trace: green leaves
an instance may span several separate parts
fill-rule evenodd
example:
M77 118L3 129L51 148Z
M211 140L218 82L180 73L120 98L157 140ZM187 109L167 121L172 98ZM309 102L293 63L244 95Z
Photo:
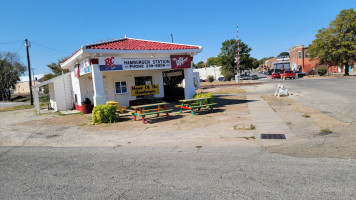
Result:
M329 27L320 29L316 35L316 38L310 46L308 51L312 59L316 58L320 59L320 63L323 64L345 66L345 75L348 75L348 66L356 62L356 13L353 8L346 10L342 10L338 16L334 20L330 22Z
M11 94L11 89L15 89L16 82L17 83L20 79L20 75L22 75L26 69L23 65L18 62L19 58L17 54L9 52L5 53L0 53L0 100L10 100Z
M237 40L235 39L231 39L223 42L222 45L220 54L217 57L219 62L222 66L222 72L224 76L228 75L232 73L235 73L235 68L237 64L236 62L235 64L235 59L237 56ZM239 44L240 52L240 70L243 70L250 69L254 66L252 64L253 60L249 58L251 57L249 53L252 49L248 47L248 45L244 43L240 40Z
M117 107L114 105L97 105L99 106L95 106L93 110L92 115L93 124L108 123L112 123L116 122L116 113Z

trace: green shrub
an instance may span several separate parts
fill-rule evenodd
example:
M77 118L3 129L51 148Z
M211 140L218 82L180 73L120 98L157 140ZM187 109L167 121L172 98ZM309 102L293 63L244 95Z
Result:
M223 74L225 80L227 81L231 81L235 76L235 74L231 72L228 72Z
M325 66L318 66L316 69L316 73L321 76L328 74L327 73L327 67Z
M211 75L210 74L207 78L209 82L213 82L214 81L214 77Z
M117 107L114 105L97 105L99 106L95 106L92 113L92 118L93 124L108 123L112 123L116 121L116 113Z
M205 104L209 104L214 103L214 97L212 93L197 93L192 97L195 98L206 98L211 97L213 98L204 101Z

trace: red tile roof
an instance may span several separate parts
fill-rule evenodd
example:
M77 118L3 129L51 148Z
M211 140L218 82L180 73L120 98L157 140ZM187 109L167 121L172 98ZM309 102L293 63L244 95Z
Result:
M134 39L130 38L127 38L123 39L111 41L101 43L91 44L84 47L87 49L101 49L122 50L169 50L188 49L199 49L199 47L197 46L186 45L180 44L168 43L152 41Z
M130 38L124 38L122 39L112 40L110 41L100 42L82 46L83 47L78 50L71 56L61 63L61 65L68 61L68 60L76 55L79 51L83 49L85 52L85 49L96 49L101 50L105 49L110 50L178 50L191 49L189 50L201 49L201 47L199 46L170 43L154 41L143 40Z

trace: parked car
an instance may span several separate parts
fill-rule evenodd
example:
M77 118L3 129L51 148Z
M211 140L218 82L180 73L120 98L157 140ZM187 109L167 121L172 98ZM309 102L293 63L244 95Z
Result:
M263 73L266 75L272 75L272 71L270 70L266 71Z
M295 72L298 77L298 78L302 78L307 75L306 72L301 72L295 71Z
M249 80L250 76L248 75L241 75L240 79L245 80Z
M218 81L225 81L225 78L224 77L220 77L219 76Z
M205 80L201 79L200 78L200 82L205 82Z
M259 79L257 75L253 75L249 77L249 80L255 80Z
M272 74L272 79L281 78L281 74L278 72L276 72Z
M292 71L291 71L287 70L289 71L284 71L284 73L280 76L286 79L288 78L291 79L295 79L296 77L296 73L295 73Z

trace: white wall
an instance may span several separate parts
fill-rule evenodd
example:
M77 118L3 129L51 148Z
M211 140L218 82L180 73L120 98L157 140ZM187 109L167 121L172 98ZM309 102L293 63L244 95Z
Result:
M131 86L135 86L135 77L146 76L152 76L152 84L158 84L159 86L159 94L156 94L155 97L164 97L164 88L163 83L162 70L146 70L144 71L117 71L103 72L103 80L104 88L106 99L106 101L114 101L119 102L120 106L129 106L129 101L133 100L137 100L135 96L131 96ZM120 81L126 81L127 85L127 93L123 94L116 94L115 89L115 82L119 82Z
M62 111L67 110L71 110L73 106L72 96L73 92L72 85L71 76L64 76L54 81L54 93L56 105L57 106L53 107L57 112L57 110Z
M48 86L49 93L50 99L50 104L51 108L54 108L52 109L57 110L56 100L55 98L54 83L49 83Z
M221 74L221 66L212 67L214 66L212 66L210 67L197 69L193 69L194 72L199 72L200 78L201 79L207 79L209 75L213 76L216 81L219 77L223 76Z

